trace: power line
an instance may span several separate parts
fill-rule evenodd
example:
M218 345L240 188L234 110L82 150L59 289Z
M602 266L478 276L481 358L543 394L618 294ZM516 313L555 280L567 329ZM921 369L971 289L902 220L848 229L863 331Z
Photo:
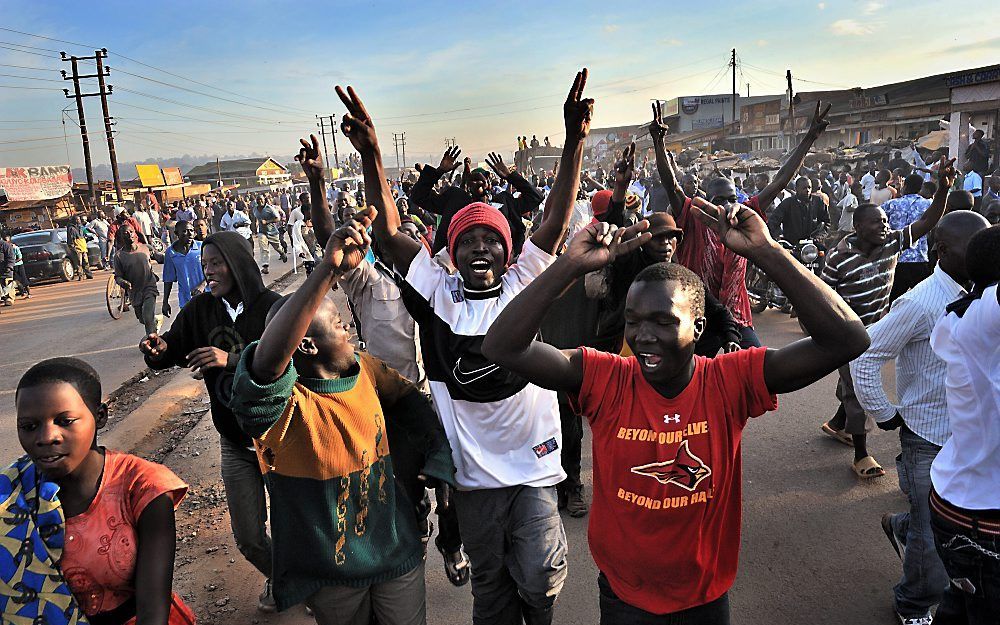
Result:
M52 54L46 53L35 52L18 48L0 43L0 49L5 49L16 52L24 54L28 54L48 58L54 58Z
M53 53L57 54L60 52L57 50L27 45L14 42L0 41L0 44L10 46L14 46L36 50L44 51Z
M285 123L300 123L311 122L314 120L274 120L232 113L195 105L179 101L125 88L120 88L120 91L140 96L189 108L193 108L199 110L215 114L246 120L267 123L274 123L278 124Z
M23 76L3 73L0 73L0 76L5 77L22 79L40 81L61 83L61 80L36 77Z

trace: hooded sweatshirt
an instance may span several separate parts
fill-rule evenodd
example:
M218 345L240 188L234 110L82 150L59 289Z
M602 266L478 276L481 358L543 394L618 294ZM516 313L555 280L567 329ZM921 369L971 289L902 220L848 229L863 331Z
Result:
M169 330L162 335L168 347L166 354L156 361L145 355L146 364L154 369L164 369L174 366L186 367L186 355L195 349L208 346L239 355L248 344L261 338L264 328L266 316L273 303L280 298L279 294L265 287L249 241L236 232L217 232L204 241L203 248L213 244L223 257L240 294L243 310L233 319L222 300L209 293L203 293L193 298L179 312ZM245 447L252 447L251 438L242 431L228 405L233 376L238 358L234 358L231 369L213 368L205 371L204 379L210 398L213 423L221 435L233 443Z

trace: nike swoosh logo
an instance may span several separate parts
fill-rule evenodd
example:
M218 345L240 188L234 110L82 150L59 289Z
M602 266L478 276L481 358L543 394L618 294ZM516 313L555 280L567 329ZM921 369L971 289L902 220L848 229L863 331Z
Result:
M456 362L452 372L455 379L459 384L466 385L473 383L490 375L501 368L497 365L489 363L486 366L466 371L462 368L461 356Z

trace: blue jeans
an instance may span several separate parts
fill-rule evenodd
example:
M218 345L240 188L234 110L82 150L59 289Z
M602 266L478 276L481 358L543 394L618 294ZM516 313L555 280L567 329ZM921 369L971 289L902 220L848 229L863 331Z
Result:
M730 613L728 593L713 601L703 605L665 615L653 614L624 602L613 591L605 576L602 572L598 578L600 606L600 625L730 625Z
M932 509L931 521L936 547L951 580L939 606L934 621L936 625L1000 625L1000 535L984 533L974 529L967 529L948 520Z
M931 464L941 448L927 441L904 426L900 431L901 453L897 456L896 461L900 490L907 496L910 506L909 511L896 514L891 518L891 526L896 536L905 547L902 578L894 588L894 608L903 617L919 617L927 614L932 606L938 604L949 582L947 573L935 547L930 521L929 493L931 488L930 473Z

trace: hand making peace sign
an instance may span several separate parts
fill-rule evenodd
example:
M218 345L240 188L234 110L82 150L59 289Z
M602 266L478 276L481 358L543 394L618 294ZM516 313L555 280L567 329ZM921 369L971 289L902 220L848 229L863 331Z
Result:
M351 86L348 86L346 92L338 85L335 89L337 94L346 107L348 112L343 116L341 127L343 134L348 137L355 149L362 154L370 153L377 148L378 143L373 122L360 98Z
M577 73L564 105L564 117L567 141L574 140L583 140L589 134L594 102L592 98L583 99L582 95L587 82L588 74L587 67Z

